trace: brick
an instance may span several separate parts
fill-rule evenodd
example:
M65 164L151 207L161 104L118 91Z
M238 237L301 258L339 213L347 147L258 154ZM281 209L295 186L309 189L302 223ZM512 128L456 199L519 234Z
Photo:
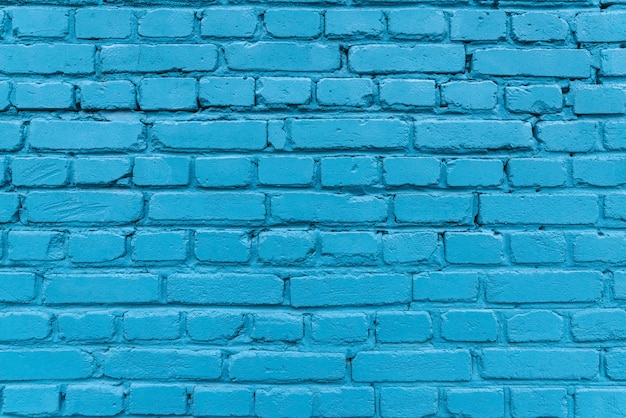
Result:
M602 233L583 233L576 236L572 245L573 253L574 262L585 263L599 261L605 263L621 263L626 261L626 234L614 232L606 234Z
M258 182L263 185L276 186L295 187L310 186L314 180L315 160L310 157L302 157L290 156L286 157L278 156L268 156L258 158Z
M261 103L269 106L286 105L301 105L308 104L311 99L311 81L309 78L299 77L263 77L256 80L256 93Z
M538 122L536 126L536 131L537 139L544 144L545 150L550 151L581 152L586 152L594 149L599 140L599 131L597 122L585 121L568 121L566 122Z
M0 82L0 110L4 110L8 109L11 104L9 98L10 100L10 95L12 87L11 83L7 82ZM0 147L5 147L11 141L10 137L3 139L3 142L0 142ZM5 129L10 126L16 123L12 122L5 122L1 125Z
M178 338L180 333L180 316L178 312L170 311L129 311L124 314L123 319L123 330L124 338L129 341L146 340L173 340Z
M27 349L23 347L19 349L5 349L0 352L0 379L5 380L17 381L38 380L50 380L83 379L92 376L94 366L92 356L84 351L75 349L38 348L34 349ZM37 364L42 367L32 367Z
M93 191L59 191L57 192L32 192L27 195L24 202L25 217L29 223L80 223L103 224L121 224L134 222L143 215L143 197L141 193L135 192Z
M250 238L248 234L243 231L197 231L195 234L195 254L198 259L202 261L206 261L224 263L239 263L248 261L250 257Z
M626 149L626 123L621 122L617 121L609 121L604 124L604 145L607 149L616 150L621 150Z
M249 186L252 180L253 170L254 167L251 160L247 158L235 157L200 157L196 159L195 171L196 179L199 185L203 187L218 188L236 188Z
M613 291L613 297L618 300L626 298L626 273L622 271L615 271L613 274L614 282L612 287Z
M513 186L520 187L554 187L563 186L566 182L568 176L565 161L561 159L535 158L514 158L507 161L506 170L509 181Z
M377 10L353 10L331 9L326 12L325 17L325 33L328 38L357 37L377 37L381 35L385 26L385 21L382 12Z
M477 273L465 272L432 272L423 274L414 275L413 286L413 300L421 301L442 302L471 301L475 301L478 295L479 279Z
M0 193L0 223L7 223L13 221L18 211L18 207L20 204L20 199L18 194L12 193Z
M364 78L325 78L317 81L316 97L319 104L323 106L338 106L367 107L372 105L374 97L374 85L372 80Z
M266 148L267 123L263 121L243 120L237 121L189 122L157 122L154 126L152 132L153 140L165 149L182 150L259 150Z
M255 82L254 78L248 77L205 77L200 80L198 94L199 98L199 102L202 107L221 106L255 106Z
M451 20L450 36L452 40L460 40L467 41L471 40L478 41L495 41L505 38L506 34L506 13L501 11L457 10L452 13Z
M50 82L46 83L14 83L14 96L12 100L13 105L19 109L47 110L60 109L72 109L74 106L74 88L72 84L57 82Z
M430 259L439 247L439 242L438 235L433 232L403 232L395 233L383 234L382 240L383 246L383 258L386 263L394 265L400 263L413 263L426 261Z
M12 313L4 313L0 314L0 341L19 341L40 340L45 339L49 336L51 329L51 315L41 312L14 312Z
M452 120L427 120L415 122L415 146L421 150L447 151L457 153L471 152L476 150L523 149L529 149L533 147L535 142L533 138L530 123L519 121L466 120L462 121Z
M436 414L438 409L438 393L436 388L406 387L381 387L380 392L380 407L381 415L386 418L399 418L409 416L424 416Z
M232 70L249 71L279 71L302 72L331 72L340 68L340 56L338 47L318 43L306 44L301 44L290 42L265 42L261 41L253 44L234 42L225 47L225 56L228 67Z
M336 344L362 342L367 340L369 335L369 321L367 315L360 313L342 313L340 314L317 314L312 316L311 321L312 332L311 336L314 341L329 344Z
M93 311L95 312L65 313L57 314L57 320L59 336L62 341L100 341L107 342L111 341L115 331L114 316L108 313Z
M127 408L129 412L133 414L150 415L166 414L177 415L182 415L186 413L187 407L187 392L184 386L155 384L137 384L133 383L130 387L129 399Z
M12 414L28 416L43 414L49 415L54 414L58 414L60 402L60 391L58 385L8 385L3 388L3 412L7 414Z
M32 187L50 187L67 185L68 179L69 162L67 158L34 156L36 157L17 157L12 160L11 165L11 170L12 184L17 186Z
M250 38L254 35L257 25L257 13L252 8L234 7L227 8L217 8L205 9L202 14L201 27L201 36L206 37L229 38Z
M608 85L578 86L574 89L574 114L622 114L626 112L626 93L619 87Z
M253 315L253 324L250 336L257 341L285 341L294 342L302 339L304 335L303 315L297 315L282 313L271 314L263 313Z
M455 73L462 72L465 66L465 54L464 47L460 45L421 45L409 47L387 44L379 44L375 45L369 45L353 46L349 48L348 62L351 70L357 73L385 74L396 73Z
M49 304L81 304L96 303L119 304L129 304L152 303L159 300L159 281L157 276L148 274L126 274L54 274L44 277L44 303Z
M75 29L76 37L80 39L122 39L130 37L132 28L133 15L131 9L97 8L81 8L76 11L75 16Z
M510 234L511 258L513 262L522 264L561 263L566 261L566 242L563 234L559 232L522 232Z
M341 223L358 223L383 222L387 217L387 204L382 198L375 196L356 196L344 194L301 192L294 192L281 194L271 198L271 214L278 220L285 222L304 222Z
M588 12L577 14L574 21L574 30L576 38L578 42L620 42L626 40L626 13L617 11L610 11L598 13ZM610 30L606 29L613 28Z
M326 157L321 159L321 181L322 187L366 186L375 184L379 181L378 177L378 164L376 159L371 157Z
M498 322L494 312L487 310L450 310L443 314L441 320L441 334L444 339L450 341L491 342L496 341L498 334Z
M80 75L93 74L95 70L94 63L95 46L83 44L45 44L23 45L5 45L0 45L0 72L8 74L33 74L48 75L57 74Z
M150 38L182 38L190 36L193 32L195 16L193 10L175 9L154 9L148 11L145 15L140 18L138 22L138 35Z
M424 107L431 107L436 105L436 86L433 80L389 79L384 79L379 82L380 99L381 105L391 107L413 106Z
M242 330L244 326L244 318L242 314L224 311L211 311L207 312L199 311L192 311L187 314L187 333L192 340L197 341L229 340L235 338Z
M265 217L265 195L257 193L218 192L212 193L190 192L164 192L153 194L149 203L150 209L149 218L156 221L227 221L231 222L244 221L262 221Z
M208 44L198 45L189 44L181 45L172 45L163 44L159 45L103 45L101 53L102 69L103 73L115 73L134 72L143 73L179 71L183 72L202 71L213 71L217 64L217 48L213 45Z
M328 389L322 390L316 394L315 398L319 403L314 412L321 416L330 417L341 417L370 416L374 414L375 406L375 396L373 388L361 387L339 387L341 388Z
M376 324L376 341L383 343L418 343L427 341L431 339L433 334L432 327L432 321L429 312L403 311L379 311L376 314L375 326Z
M470 381L470 353L464 350L436 350L406 351L396 350L392 351L362 351L358 353L352 362L352 379L357 382L408 382L425 381L429 382L440 381Z
M30 124L28 139L31 148L42 151L65 151L88 152L121 151L138 151L145 148L144 127L142 123L136 122L106 121L108 122L84 121L33 120Z
M506 87L505 92L505 104L507 109L512 112L521 113L543 114L550 113L556 113L562 110L563 106L563 97L561 89L557 86L543 85L535 85L531 86Z
M509 272L489 274L485 283L487 301L495 303L554 303L593 302L599 300L602 294L602 276L599 272L587 271L543 271L541 272Z
M147 157L139 156L134 159L132 175L134 184L140 186L176 186L187 185L189 182L189 177L190 165L187 157L157 156L151 156Z
M481 224L539 224L572 225L592 224L598 220L598 208L597 197L593 195L572 193L568 195L524 194L507 194L503 195L487 194L481 195L479 199L479 210L478 219Z
M287 121L291 140L295 149L307 150L312 149L361 149L365 148L384 149L395 149L408 147L409 137L409 127L405 122L395 119L332 119L328 120L314 119L299 119Z
M125 180L130 177L131 171L131 159L127 157L81 157L74 160L74 180L76 184L87 185L108 185L125 184Z
M581 388L576 390L574 395L575 405L575 412L577 416L592 416L596 415L608 418L616 418L621 416L622 412L626 407L626 390L619 388L606 388L602 389L594 388Z
M571 78L588 78L591 74L591 57L588 51L581 49L545 49L541 48L523 49L495 48L491 49L479 49L473 52L472 70L480 74L498 76L525 76Z
M394 199L394 213L396 222L405 223L432 224L471 224L473 221L473 213L474 200L472 195L464 195L421 194L397 194Z
M560 341L563 336L563 328L564 322L561 316L551 311L539 310L525 312L514 315L507 319L507 338L509 342L549 342Z
M626 352L621 349L611 349L606 351L605 358L605 362L606 374L609 379L614 380L626 380Z
M510 406L513 417L518 418L532 418L539 414L545 416L551 416L561 418L566 418L568 414L567 393L565 389L557 388L513 388L510 390L511 404Z
M529 12L521 14L513 14L511 20L512 30L512 34L515 39L522 42L549 41L565 41L570 32L569 26L566 20L555 14L539 12Z
M273 305L282 303L284 286L283 280L273 274L214 274L210 275L190 274L175 274L168 277L167 284L167 302L178 302L186 304L210 304L233 305Z
M229 374L231 380L238 382L248 381L270 383L295 383L307 381L320 382L327 382L340 380L344 378L346 366L344 354L335 353L282 352L249 350L235 354L230 357Z
M65 258L65 242L64 233L57 231L25 231L13 230L8 233L8 259L16 261L50 261L61 260Z
M306 388L275 388L273 389L259 390L255 392L255 411L258 417L266 418L279 416L308 417L312 415L313 399L313 394Z
M197 107L197 98L196 94L197 88L197 80L190 78L145 78L140 82L137 99L139 105L142 110L195 110Z
M385 157L383 160L383 174L384 180L387 186L425 186L434 185L439 182L441 171L441 160L431 157Z
M619 309L589 309L578 311L573 314L571 318L571 334L576 342L599 341L622 340L626 339L626 328L625 323L626 315L626 311Z
M396 38L404 38L426 40L438 40L444 37L447 32L447 23L443 11L434 9L418 8L394 9L387 12L389 34Z
M217 386L194 386L193 399L193 411L195 415L206 416L246 416L251 415L254 399L254 391L249 388L231 385L221 385Z
M0 302L7 303L26 303L34 299L35 295L36 278L34 273L20 272L8 272L0 272Z
M20 148L22 144L22 123L14 121L4 121L0 123L0 150L5 151L14 151ZM3 84L0 84L0 90L5 91L6 89L4 82ZM6 97L8 102L8 93L3 97Z
M82 110L112 110L135 109L137 105L135 94L135 86L132 82L123 80L115 80L113 81L100 82L90 81L82 81L77 83L80 92L78 100Z
M219 378L221 374L221 366L222 360L220 351L204 350L149 348L115 348L107 351L104 356L104 375L116 379L179 379L210 380Z
M498 89L496 84L490 81L470 82L464 81L448 82L441 86L442 104L446 104L450 109L469 110L489 110L495 108L497 101L497 93Z
M265 28L270 35L276 38L315 38L319 36L321 32L321 15L317 10L305 9L299 9L274 8L265 11L264 18Z
M622 194L609 194L605 196L604 203L604 216L609 219L626 220L626 210L624 204L626 201L626 195Z
M376 234L370 232L352 231L347 232L333 232L329 233L323 232L321 235L322 256L330 262L346 262L350 264L360 261L366 263L376 261L377 258L380 239Z
M68 385L65 391L65 413L69 415L115 416L123 410L124 387L116 386L105 384L76 384L72 385Z
M501 184L503 180L504 170L503 164L501 160L464 159L459 159L455 160L451 160L446 163L447 171L447 175L446 179L449 186L456 187L488 187L497 186Z
M451 413L481 418L504 416L505 402L503 389L481 389L473 388L471 389L451 389L446 391L446 401L448 409Z
M296 307L356 306L369 305L379 305L405 303L411 299L411 280L409 276L401 274L366 274L358 276L347 275L339 276L332 275L324 276L306 276L292 277L290 281L291 305Z
M13 35L20 38L38 37L47 38L61 38L67 35L69 30L69 12L67 9L44 7L36 7L20 6L22 7L10 9Z
M598 375L599 357L597 350L593 349L536 348L519 349L515 348L491 348L484 349L481 358L481 376L488 379L545 380L570 380L593 379ZM567 368L562 367L563 364L569 364Z
M258 247L258 256L261 261L276 264L281 264L300 263L306 261L315 251L315 235L307 231L290 230L284 231L273 230L275 231L264 231L259 234Z
M500 264L503 262L504 248L504 239L502 235L498 233L488 232L461 232L455 233L446 232L444 238L445 256L447 261L454 264L477 264L481 265Z
M600 52L601 72L602 75L611 76L622 76L626 74L626 72L624 69L624 65L626 62L626 51L619 49L605 49Z

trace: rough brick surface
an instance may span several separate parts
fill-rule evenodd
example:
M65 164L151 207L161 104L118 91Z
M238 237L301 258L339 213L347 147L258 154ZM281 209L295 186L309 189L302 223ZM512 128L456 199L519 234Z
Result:
M255 417L622 418L626 416L626 121L626 0L3 0L0 8L0 417Z

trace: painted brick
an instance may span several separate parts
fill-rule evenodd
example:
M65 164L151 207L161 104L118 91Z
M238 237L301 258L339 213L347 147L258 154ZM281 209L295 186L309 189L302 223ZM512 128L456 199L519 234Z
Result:
M431 273L415 275L413 282L413 300L422 301L444 302L467 301L476 301L478 293L479 279L476 273L467 272L431 272Z
M257 15L252 8L217 8L205 9L202 14L201 29L201 35L204 37L230 38L249 38L253 36L257 26Z
M366 107L372 104L374 87L372 80L364 78L349 79L345 78L326 78L318 81L316 91L317 102L321 105L332 106Z
M473 82L460 81L456 82L450 82L441 86L442 103L447 105L450 109L471 110L487 110L492 109L496 106L497 98L497 85L491 81Z
M502 161L498 160L459 159L446 162L447 171L447 175L446 179L449 186L456 187L484 187L497 186L501 184L503 179L504 169Z
M618 417L626 406L626 392L622 389L613 388L600 389L591 388L587 389L580 389L576 391L574 395L575 403L575 411L578 416L590 416L597 415L609 418Z
M340 65L339 48L330 45L318 44L299 44L291 42L260 42L252 44L234 42L225 47L225 55L228 66L231 70L252 71L283 71L306 72L329 72L338 69Z
M442 315L442 323L441 334L444 339L450 341L463 341L482 342L497 341L497 333L498 324L497 319L494 313L487 310L456 310L454 311L448 311Z
M65 243L64 233L57 231L14 231L9 231L7 240L8 246L8 256L10 260L19 261L47 261L60 260L65 258Z
M506 169L509 181L513 186L520 187L554 187L563 186L567 180L567 171L565 161L558 159L530 158L513 158L507 162Z
M126 378L135 379L153 379L157 378L186 379L198 379L207 380L216 379L221 376L221 355L220 351L183 349L151 348L118 348L109 350L104 357L104 375L116 379Z
M501 389L451 389L446 392L446 402L449 411L456 414L467 415L474 417L491 417L504 416L505 403L504 398L504 391Z
M472 221L472 212L474 199L472 195L413 194L397 194L394 200L395 218L397 222L428 224L470 224Z
M521 232L510 235L511 257L515 263L525 264L560 263L565 262L566 258L566 242L563 234L558 232Z
M383 174L385 183L389 186L423 186L434 185L438 183L441 171L441 161L435 158L429 157L387 157L383 159Z
M75 29L76 37L80 39L122 39L130 37L133 18L132 11L128 9L88 8L76 10L75 19Z
M539 122L536 126L536 131L537 139L544 144L546 151L585 152L594 149L599 140L598 124L590 121L570 121L566 122Z
M255 392L255 411L258 417L292 416L298 418L311 416L313 404L313 393L305 388L274 388L276 389L259 390Z
M39 7L22 7L10 9L13 35L22 38L36 37L49 38L60 38L66 36L69 30L69 13L68 9Z
M161 312L131 311L125 313L123 317L123 330L124 338L129 341L144 340L173 340L178 338L180 333L180 316L178 312Z
M0 355L0 376L3 380L22 381L32 380L69 379L83 379L91 376L94 368L92 356L83 351L71 348L63 348L59 349L45 348L29 349L24 348L20 349L4 349ZM46 367L31 367L34 363Z
M3 412L8 414L25 415L25 416L39 414L56 414L59 412L60 398L60 391L58 385L8 385L3 388Z
M531 86L509 87L505 88L506 104L506 108L512 112L539 114L552 113L556 113L562 110L563 104L562 90L557 86L540 85L536 86Z
M529 123L518 121L506 121L466 120L461 122L453 120L447 121L434 120L415 122L415 145L418 149L437 151L446 151L458 153L469 152L479 149L495 150L500 149L530 149L535 142L532 136L531 127Z
M36 277L34 273L20 272L8 272L0 272L0 300L4 303L25 303L31 301L35 296Z
M65 391L65 413L72 415L77 415L110 416L116 415L122 411L123 407L124 387L102 384L78 384L76 385L68 385Z
M579 86L574 91L574 114L623 114L626 110L626 95L622 88L606 85L608 86Z
M313 315L311 320L312 332L312 337L314 341L329 344L361 342L367 340L369 333L369 322L367 316L361 313L347 314L343 313L341 314L325 314Z
M138 20L138 32L140 36L151 38L180 38L189 36L193 33L194 19L194 13L190 10L162 9L157 9L149 11Z
M432 337L432 320L428 312L382 311L376 312L376 341L384 343L415 343L429 341Z
M59 335L62 341L107 341L111 339L115 331L114 316L105 312L95 312L75 313L66 313L57 316L57 322L59 331Z
M128 405L128 409L129 413L146 415L153 414L164 414L181 415L185 413L187 409L187 392L184 386L168 385L140 384L131 384Z
M620 263L626 260L624 253L626 250L626 234L620 233L584 233L577 234L572 244L573 254L574 260L578 262L591 262L600 261L606 263Z
M429 40L438 40L445 36L447 32L447 22L443 12L435 9L415 8L411 9L394 9L389 11L387 15L388 21L388 31L393 37Z
M378 182L378 165L376 159L369 157L328 157L321 160L321 181L322 187L363 186L371 185Z
M276 314L258 314L253 316L253 326L251 336L254 340L261 341L297 341L302 339L304 335L304 330L303 319L301 315L285 314L281 312Z
M197 231L195 234L195 254L198 259L202 261L229 263L245 262L250 258L250 239L249 235L241 231Z
M265 216L264 195L257 193L245 193L247 194L225 192L207 193L194 192L190 193L170 192L154 193L150 201L150 218L156 221L215 221L226 220L233 221L237 220L248 221L263 220Z
M258 161L258 179L260 183L264 185L275 186L300 187L309 186L313 183L315 163L314 159L309 157L261 157Z
M351 70L357 73L379 73L383 74L396 73L413 73L417 72L430 73L455 73L462 72L465 65L464 60L464 47L459 45L420 45L412 47L408 47L390 44L379 44L377 45L368 45L354 46L349 49L348 60Z
M193 341L205 341L224 340L231 339L239 333L243 327L243 315L235 313L215 311L216 312L210 312L194 311L187 314L187 332Z
M612 76L620 76L626 73L623 66L626 61L626 53L621 49L606 49L601 51L601 71L603 75Z
M291 263L299 263L304 261L315 252L315 237L312 233L305 231L290 230L288 231L269 231L260 233L258 243L258 255L260 260L274 264Z
M314 413L329 417L341 417L370 416L374 414L375 406L374 388L360 387L356 388L348 387L342 387L340 388L323 390L317 393L315 398L319 404Z
M193 395L194 401L193 406L193 410L196 415L207 416L213 415L220 416L249 416L253 406L254 398L254 391L244 387L224 385L219 386L195 386Z
M159 281L157 276L148 274L67 274L55 274L44 277L44 301L48 304L99 303L135 304L156 302L159 298Z
M560 341L563 336L563 330L564 322L561 316L551 311L539 310L526 312L514 315L507 319L507 339L511 342L537 342Z
M511 409L512 415L516 418L531 418L538 414L563 418L567 417L568 412L567 395L566 390L558 388L513 388L510 393L511 399Z
M9 341L13 340L17 341L40 340L48 337L51 329L51 316L42 312L23 312L19 313L6 313L0 314L0 341Z
M383 257L385 262L389 264L422 262L430 259L439 246L439 242L438 235L432 232L412 232L407 233L396 233L384 234L382 238L383 248Z
M381 413L383 417L398 418L409 416L424 416L436 414L438 410L438 391L434 388L406 387L382 387L380 394L380 403Z
M254 99L255 81L253 78L236 77L205 77L200 80L198 93L199 97L199 102L202 107L219 106L252 106L256 103Z
M195 170L196 178L199 185L203 187L220 188L241 187L245 187L249 185L252 179L252 163L248 158L228 157L216 158L206 157L196 158Z
M436 89L435 82L431 80L389 79L380 80L379 87L381 104L389 107L408 106L430 107L435 105L436 101Z
M309 9L288 9L279 8L266 10L264 17L265 26L268 33L277 38L314 38L320 35L321 31L321 15L317 10Z
M256 94L263 103L269 106L284 105L297 105L308 104L311 98L311 81L309 78L297 77L264 77L258 79L256 83Z
M485 265L502 263L503 255L504 240L501 234L489 232L477 233L446 233L444 238L445 254L446 260L451 263L462 264L480 264Z
M229 375L233 381L291 382L292 383L306 381L326 382L343 379L345 372L345 355L337 353L321 353L258 351L249 350L231 356Z
M539 12L528 12L526 13L513 15L511 20L513 37L519 41L524 42L547 41L562 41L566 39L570 32L569 26L566 20L555 14Z
M133 173L133 183L139 186L167 186L186 185L189 181L189 162L187 158L183 157L163 157L155 156L153 157L136 157L134 160Z
M17 186L32 187L48 187L61 186L67 184L68 180L69 161L65 158L51 157L36 157L32 158L24 157L17 157L12 160L11 165L12 183Z
M74 107L74 98L73 85L66 83L49 82L51 83L14 83L14 97L12 100L13 105L19 109L47 110L58 109L70 109Z
M85 185L109 185L123 184L130 175L131 171L131 159L127 157L82 157L74 161L74 180L76 184Z
M382 222L387 218L387 211L386 202L381 198L373 196L356 196L343 194L296 192L276 196L271 199L271 214L279 220L287 222L312 222L335 223L359 223Z
M102 71L106 73L115 73L136 72L143 73L180 71L184 72L199 71L213 71L217 64L217 48L213 45L194 45L190 44L180 45L109 45L103 46L101 51Z
M328 38L351 37L376 37L381 35L385 26L385 20L382 12L377 10L349 10L331 9L326 12L325 17L325 33Z
M578 42L619 42L626 39L626 30L623 29L626 22L626 13L622 12L611 11L607 13L586 13L577 15L574 22L575 35ZM615 28L615 30L608 30L603 28Z
M96 110L103 109L107 110L130 109L136 109L136 105L135 86L132 82L123 80L116 80L104 82L84 81L79 82L80 96L79 100L81 108L85 110Z
M591 57L589 51L576 49L548 49L540 48L526 49L493 48L495 49L477 49L473 54L472 69L480 74L498 76L529 76L538 77L587 78L591 75Z
M260 150L266 147L267 125L264 121L216 121L212 122L165 122L157 123L153 128L152 133L153 139L165 149L182 150Z
M197 108L196 85L197 83L195 79L187 78L145 78L140 82L137 99L140 109L147 110L163 110L167 109L176 110L193 110Z

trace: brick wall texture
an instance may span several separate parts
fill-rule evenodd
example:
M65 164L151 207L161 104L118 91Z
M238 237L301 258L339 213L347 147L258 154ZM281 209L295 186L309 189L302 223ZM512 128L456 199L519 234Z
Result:
M624 418L626 409L626 0L462 0L130 1L27 0L2 2L0 9L0 407L1 416L305 417Z

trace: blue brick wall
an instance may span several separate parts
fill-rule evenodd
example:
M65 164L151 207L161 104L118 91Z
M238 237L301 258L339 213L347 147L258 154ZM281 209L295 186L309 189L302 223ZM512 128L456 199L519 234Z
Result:
M0 416L257 417L626 418L626 63L626 0L270 0L115 0L5 0L0 7L0 385Z

